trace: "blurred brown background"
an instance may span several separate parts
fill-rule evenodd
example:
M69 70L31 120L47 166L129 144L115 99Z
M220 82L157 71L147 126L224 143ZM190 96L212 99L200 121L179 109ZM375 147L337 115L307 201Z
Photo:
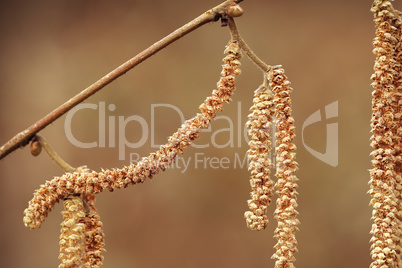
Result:
M282 64L294 89L292 97L297 130L299 193L300 230L297 234L299 245L296 266L300 268L343 267L368 267L370 262L369 249L371 210L369 206L368 186L370 162L369 131L371 96L370 78L374 59L371 45L375 30L370 11L371 1L246 1L241 4L246 13L236 21L242 36L259 56L269 64ZM244 139L238 144L238 128L243 128L254 91L262 81L261 72L244 56L236 93L231 104L224 107L223 115L233 119L235 147L198 149L189 147L183 157L190 160L190 168L169 170L144 183L111 193L105 192L98 195L97 207L104 225L106 244L104 267L273 267L273 233L277 223L273 220L274 201L268 212L270 224L266 231L256 232L247 229L243 215L250 190L248 169L233 166L235 155L243 157L248 147ZM35 1L2 1L0 11L1 42L0 57L0 119L2 144L102 76L172 31L220 2L215 0L193 1L135 1L121 0L113 1L39 0ZM152 104L165 103L177 106L187 119L198 111L198 106L215 86L219 76L224 47L229 39L229 31L216 22L202 27L154 56L85 102L98 105L102 102L115 105L115 111L106 111L106 118L124 116L139 115L150 125ZM39 230L28 230L22 223L23 212L35 189L48 180L63 173L44 153L35 159L24 147L0 161L1 192L0 267L58 267L58 241L62 204L57 205ZM105 148L80 149L65 137L64 116L41 132L64 159L75 166L85 165L94 170L128 165L130 152L145 156L153 151L150 138L139 149L126 148L125 161L118 159L119 148L109 148L107 132ZM306 149L301 138L302 123L312 114L335 101L339 102L339 117L328 122L339 124L339 165L333 167L312 156ZM85 142L98 141L98 110L85 109L73 117L72 132L78 140ZM168 109L156 112L155 129L155 143L160 144L181 125L178 114ZM317 151L325 152L326 120L305 128L305 143ZM195 166L194 158L196 154L208 157L229 158L232 166L227 169ZM218 120L212 124L212 133L203 133L198 144L210 144L214 131L229 127L226 120ZM132 142L138 141L142 134L139 123L129 123L123 136ZM231 136L227 133L215 134L219 144L225 144ZM116 144L120 132L116 126Z

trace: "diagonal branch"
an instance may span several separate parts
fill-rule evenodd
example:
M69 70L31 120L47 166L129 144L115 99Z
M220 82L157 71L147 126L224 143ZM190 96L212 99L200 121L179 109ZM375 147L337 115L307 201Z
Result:
M10 140L2 146L0 148L0 159L1 159L18 148L27 145L32 138L40 131L66 113L75 106L83 101L119 77L162 49L201 26L210 22L219 20L225 13L225 9L229 4L242 2L244 0L227 0L204 13L160 40L149 47L131 59L121 65L91 85L69 100L29 127L16 135Z

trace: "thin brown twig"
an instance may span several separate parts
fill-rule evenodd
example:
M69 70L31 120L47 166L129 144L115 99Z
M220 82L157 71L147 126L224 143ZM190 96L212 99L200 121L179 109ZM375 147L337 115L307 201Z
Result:
M16 135L6 143L0 147L0 159L1 159L18 148L27 145L32 138L39 132L74 107L92 95L148 58L167 46L206 23L219 20L225 13L225 7L230 4L242 2L244 0L228 0L209 10L173 32L152 45L134 57L118 67L91 85L69 100L29 127Z
M268 65L263 61L256 55L242 38L239 33L233 18L232 17L228 17L228 24L232 37L232 39L237 41L240 47L244 52L250 59L253 62L265 73L269 72L272 66Z
M45 138L40 135L37 134L36 133L35 138L46 152L54 162L66 172L70 172L71 173L75 171L76 169L74 168L60 157L56 152L47 142Z

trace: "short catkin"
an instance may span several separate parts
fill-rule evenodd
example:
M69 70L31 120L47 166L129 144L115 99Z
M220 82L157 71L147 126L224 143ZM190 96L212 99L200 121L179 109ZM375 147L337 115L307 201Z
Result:
M64 219L61 225L61 233L59 242L60 248L60 253L59 258L61 262L59 268L77 267L81 267L82 263L81 261L82 255L84 251L85 229L85 219L86 215L85 210L82 199L78 196L70 196L64 200L64 206L65 210L61 212Z
M94 205L95 199L95 195L91 195L85 196L83 198L87 206L86 210L85 225L85 230L84 251L82 256L83 268L99 268L102 266L104 257L103 255L105 251L104 247L105 245L104 234L103 229L103 225L98 214Z
M250 181L251 189L251 198L248 203L250 211L245 212L244 216L246 220L247 225L250 229L259 231L265 229L268 223L268 219L266 213L272 197L274 188L274 183L270 177L271 168L272 164L270 159L272 123L274 113L273 94L267 85L262 85L254 92L253 106L250 108L251 112L248 117L249 119L246 125L248 129L248 133L250 137L248 155L249 166L248 168L251 173Z

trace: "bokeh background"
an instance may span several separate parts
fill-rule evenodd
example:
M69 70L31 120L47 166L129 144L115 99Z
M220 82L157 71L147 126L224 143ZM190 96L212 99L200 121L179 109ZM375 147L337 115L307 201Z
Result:
M243 38L263 60L272 65L282 64L294 89L292 96L297 131L299 192L300 231L296 234L299 243L296 266L300 268L343 267L369 267L369 243L371 226L368 187L370 162L369 151L371 95L370 77L374 60L372 45L375 30L370 11L371 1L295 1L246 1L241 4L246 13L236 21ZM274 240L273 235L276 223L273 217L274 201L268 212L270 224L265 231L255 232L247 229L243 215L249 195L249 174L246 167L232 166L235 156L244 157L248 145L238 131L243 130L254 91L262 81L262 73L244 56L236 93L231 104L226 106L221 114L232 119L234 147L187 148L183 157L191 160L188 170L177 167L169 170L144 183L111 193L105 192L98 195L97 207L104 225L106 248L104 267L273 267ZM0 140L2 144L95 81L164 36L220 2L215 0L191 1L152 1L120 0L114 1L38 0L34 1L1 1L0 6ZM224 47L229 39L229 31L218 22L205 25L152 57L86 101L93 104L114 104L117 109L105 113L106 119L139 115L151 127L151 105L164 103L176 106L188 119L198 111L198 106L214 88L219 77ZM22 223L23 211L39 185L63 173L44 153L36 158L30 155L28 147L16 151L0 161L0 267L58 267L58 244L62 205L57 205L39 230L28 230ZM118 158L119 149L110 146L106 132L106 148L81 149L73 145L66 137L64 116L41 132L61 156L74 166L86 165L93 170L128 165L130 152L146 156L153 150L150 137L141 148L127 149L124 162ZM312 156L306 149L301 138L303 123L311 114L338 100L339 117L309 126L304 132L305 144L318 151L326 152L326 123L339 123L339 165L333 167ZM76 138L84 142L99 141L99 110L85 109L74 115L71 129ZM156 144L162 144L180 125L180 118L174 110L164 108L156 112L154 139ZM224 145L231 137L228 132L212 133L229 127L228 120L217 120L209 133L203 133L198 144L211 144L212 138ZM195 167L195 154L207 157L230 158L230 168ZM132 122L121 135L131 142L137 142L143 134L140 125ZM117 146L119 130L116 126L115 141ZM401 10L401 2L394 5Z

